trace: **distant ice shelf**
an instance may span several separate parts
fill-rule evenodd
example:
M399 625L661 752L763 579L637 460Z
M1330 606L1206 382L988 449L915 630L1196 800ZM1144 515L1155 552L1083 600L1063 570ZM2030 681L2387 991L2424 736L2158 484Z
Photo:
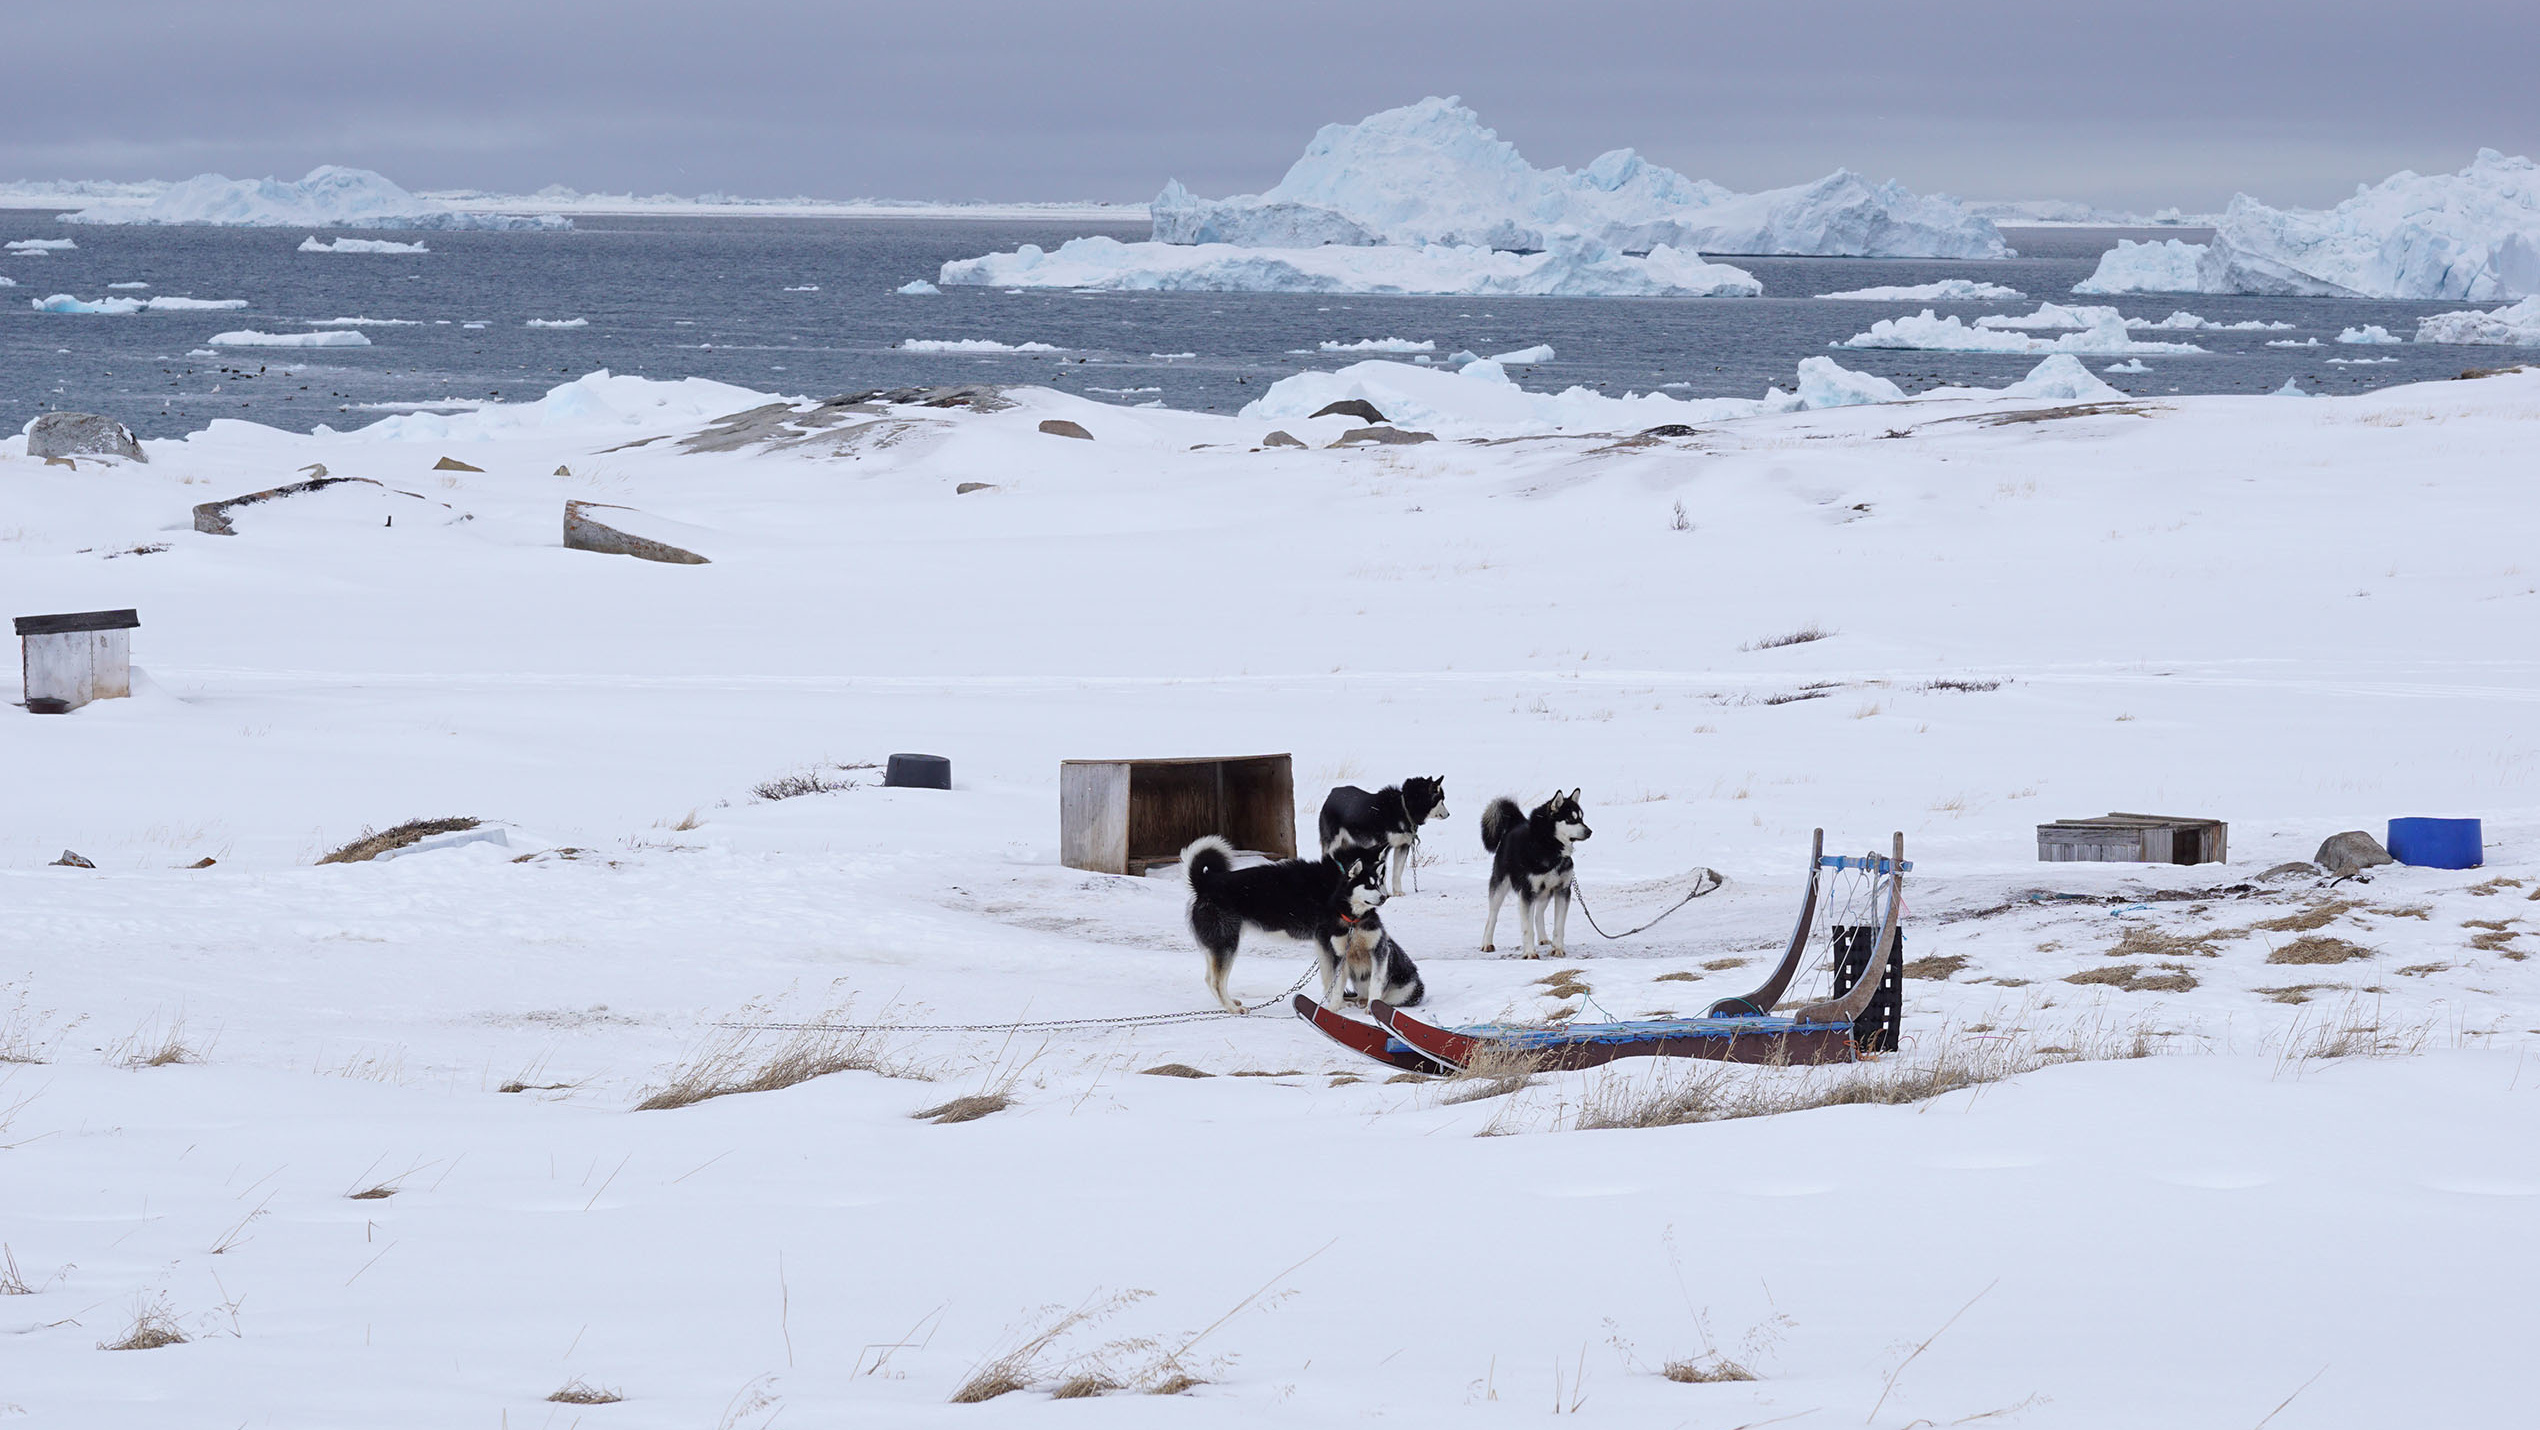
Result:
M490 214L462 211L416 196L374 171L323 164L299 180L237 179L210 173L167 186L140 203L118 197L60 217L64 223L99 225L158 225L463 230L567 229L571 221L555 215ZM301 251L347 251L340 248L313 248L305 242Z
M1635 257L1598 243L1572 242L1550 252L1521 253L1470 246L1342 246L1264 248L1222 243L1192 245L1121 241L1099 236L1072 240L1049 252L1036 246L944 264L937 280L945 285L1138 291L1287 292L1494 296L1748 297L1760 294L1763 286L1746 271L1664 246Z

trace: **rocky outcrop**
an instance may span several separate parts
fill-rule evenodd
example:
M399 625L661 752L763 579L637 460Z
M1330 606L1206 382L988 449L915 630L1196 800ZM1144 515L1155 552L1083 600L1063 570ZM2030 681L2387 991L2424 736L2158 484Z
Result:
M591 512L626 513L638 519L643 515L634 509L610 504L569 500L565 504L563 522L563 545L570 549L631 556L643 560L674 564L710 564L707 557L680 547L629 532L593 516Z
M1332 446L1347 446L1376 444L1387 445L1407 445L1437 441L1434 433L1383 426L1370 426L1348 429Z
M2365 831L2347 831L2331 836L2321 845L2313 861L2333 875L2349 877L2367 868L2396 862L2381 842Z
M96 414L56 411L36 418L26 430L28 457L65 458L84 456L105 456L146 463L148 459L130 430L114 419Z
M1337 415L1356 417L1369 424L1385 424L1390 420L1371 403L1363 399L1346 399L1331 403L1310 415L1314 418Z
M1064 419L1045 419L1038 424L1037 430L1045 434L1093 441L1091 433L1078 423Z
M1264 437L1261 444L1265 448L1306 448L1308 444L1283 430L1273 430Z

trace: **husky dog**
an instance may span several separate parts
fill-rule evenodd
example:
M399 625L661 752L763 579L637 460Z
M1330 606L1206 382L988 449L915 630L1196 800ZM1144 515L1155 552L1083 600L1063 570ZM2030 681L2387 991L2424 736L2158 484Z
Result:
M1233 847L1220 837L1206 836L1187 845L1182 855L1192 896L1187 920L1208 957L1207 984L1223 1007L1234 1014L1246 1011L1225 987L1245 927L1315 943L1324 964L1328 1007L1334 967L1347 959L1334 946L1383 902L1381 853L1312 860L1292 859L1239 869L1232 867Z
M1581 814L1578 788L1564 794L1558 792L1528 815L1510 798L1493 799L1480 820L1483 846L1494 855L1489 890L1489 910L1480 951L1494 952L1495 928L1503 900L1513 888L1519 896L1523 957L1538 958L1535 945L1544 933L1540 905L1549 899L1554 908L1548 944L1555 958L1565 956L1566 917L1574 878L1572 845L1592 835Z
M1424 823L1448 818L1443 777L1416 777L1372 794L1354 786L1335 787L1323 804L1317 824L1324 853L1335 856L1354 849L1390 849L1393 855L1389 895L1401 897L1403 877Z
M1336 993L1344 1003L1353 999L1363 1004L1379 999L1395 1007L1416 1007L1425 998L1425 985L1413 961L1393 939L1376 911L1372 909L1352 922L1339 942L1339 958L1330 949L1320 950L1324 984L1323 1007L1336 1007Z

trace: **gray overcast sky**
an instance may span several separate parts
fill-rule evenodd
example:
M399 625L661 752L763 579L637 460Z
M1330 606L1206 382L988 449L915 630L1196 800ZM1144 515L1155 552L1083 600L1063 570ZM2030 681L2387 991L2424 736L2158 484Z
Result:
M408 186L836 196L1147 199L1171 175L1209 195L1273 184L1316 127L1434 94L1458 94L1537 165L1571 164L1626 144L1690 174L1746 189L1802 182L1840 165L1967 197L2075 197L2121 206L2216 207L2238 188L2277 203L2320 205L2397 169L2456 170L2481 146L2540 154L2540 0L2464 0L2437 8L2353 0L2055 3L1588 0L1301 0L1239 6L1157 0L961 0L957 3L824 4L787 0L670 4L573 0L71 0L12 6L0 92L0 178L174 178L204 171L294 177L322 161L376 168Z

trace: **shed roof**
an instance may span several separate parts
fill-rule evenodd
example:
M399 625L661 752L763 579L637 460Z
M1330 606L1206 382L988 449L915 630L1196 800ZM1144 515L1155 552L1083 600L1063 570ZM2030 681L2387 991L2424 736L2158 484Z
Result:
M136 628L140 625L136 609L127 609L21 616L14 618L15 634L25 636Z

